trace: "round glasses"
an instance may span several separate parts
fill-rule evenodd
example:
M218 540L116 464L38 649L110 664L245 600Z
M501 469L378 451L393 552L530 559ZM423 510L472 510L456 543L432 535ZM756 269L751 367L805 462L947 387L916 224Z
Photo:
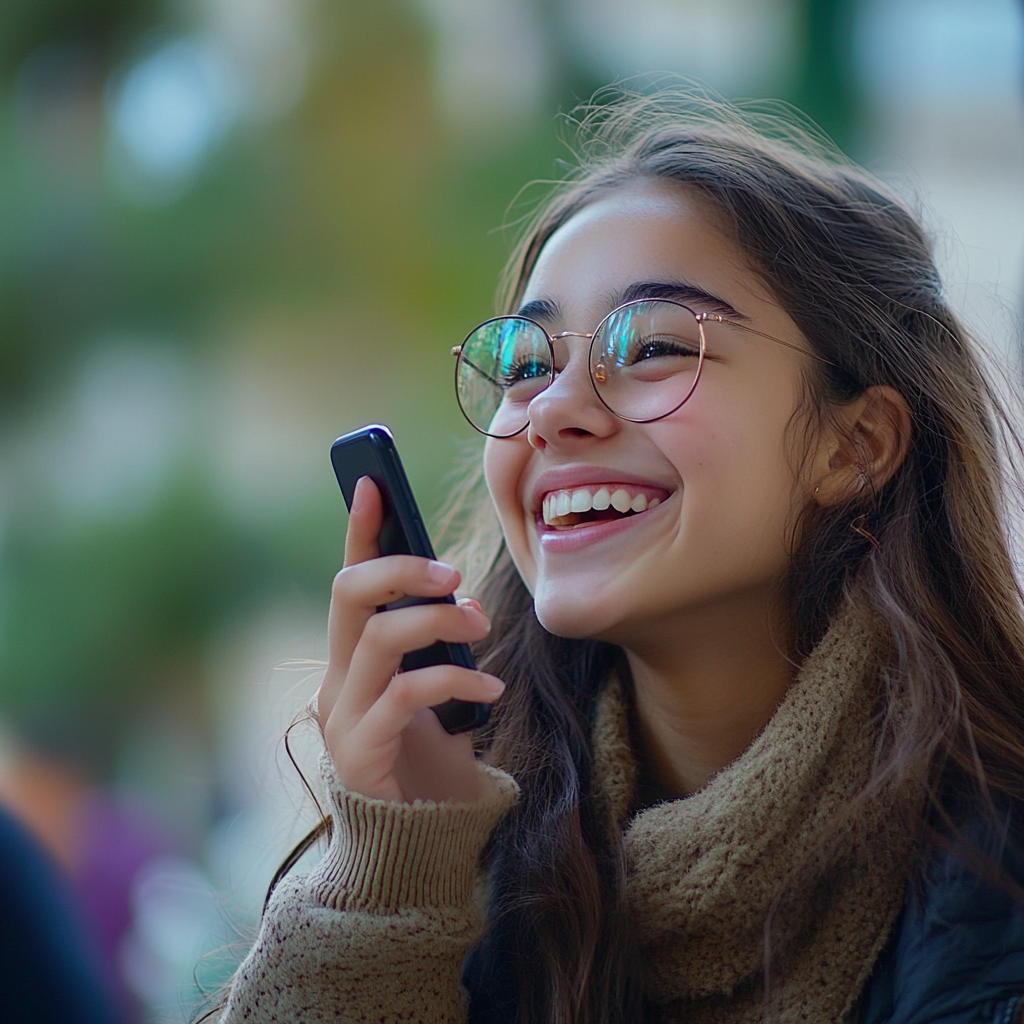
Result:
M589 376L597 397L617 417L637 423L651 422L672 414L690 398L697 385L705 359L705 321L723 322L721 315L697 312L673 300L640 299L617 307L600 322L592 335L566 331L551 336L538 322L522 316L500 316L481 323L452 353L458 357L455 383L460 408L472 427L494 438L511 438L525 429L529 422L528 404L552 383L557 372L555 343L572 336L590 340Z
M451 353L457 357L455 380L458 402L465 417L476 430L493 438L510 438L522 432L529 424L529 403L550 385L568 357L556 361L556 344L571 336L589 340L589 378L597 397L616 417L636 423L650 423L674 413L692 396L700 377L706 354L706 324L726 325L769 340L831 366L829 360L801 346L776 338L719 314L695 311L672 299L639 299L616 307L598 325L593 334L565 331L551 336L538 322L523 316L500 316L483 322Z

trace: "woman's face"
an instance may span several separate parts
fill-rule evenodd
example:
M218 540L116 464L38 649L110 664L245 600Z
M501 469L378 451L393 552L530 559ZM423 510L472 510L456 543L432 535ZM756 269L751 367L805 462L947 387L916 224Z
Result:
M568 361L553 383L530 403L530 428L512 439L488 439L485 454L486 479L514 562L533 595L538 618L550 632L569 637L602 639L635 649L676 632L689 612L768 592L788 565L787 536L795 511L809 500L814 487L798 479L787 429L800 403L804 353L731 326L717 324L708 328L706 357L699 383L690 400L668 418L639 425L615 417L597 398L588 378L588 340L567 338ZM642 182L623 188L589 205L558 230L546 244L527 283L523 303L549 332L590 332L626 295L643 296L645 284L677 286L680 299L697 311L717 312L806 351L801 333L745 261L707 202L670 184ZM544 496L560 491L603 490L660 499L646 511L591 522L588 515L568 517L572 525L546 525L542 513Z

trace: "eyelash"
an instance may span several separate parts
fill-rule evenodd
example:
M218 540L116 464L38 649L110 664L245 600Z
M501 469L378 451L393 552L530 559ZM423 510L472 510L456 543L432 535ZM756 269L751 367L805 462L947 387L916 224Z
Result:
M651 358L657 355L685 355L698 356L700 351L683 342L667 340L663 338L653 338L644 342L637 361L647 358Z
M524 375L521 371L535 369L543 364L536 360L523 360L512 364L503 375L502 386L508 388L523 381L546 375L548 371L545 369L541 372L535 372Z

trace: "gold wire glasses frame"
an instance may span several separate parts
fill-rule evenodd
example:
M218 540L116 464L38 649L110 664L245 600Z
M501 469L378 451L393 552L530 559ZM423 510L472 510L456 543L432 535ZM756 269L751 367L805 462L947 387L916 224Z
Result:
M674 299L636 299L618 306L603 318L592 333L565 331L551 335L541 324L528 317L508 316L495 317L485 321L469 333L462 344L451 349L452 356L457 357L455 380L457 398L463 415L474 429L490 437L510 439L529 427L529 418L514 430L502 433L487 429L478 422L465 394L470 389L463 381L464 365L477 375L474 379L487 381L499 393L504 393L506 385L468 357L467 347L481 332L493 325L523 324L537 330L546 339L548 360L546 372L536 375L535 380L547 378L531 395L529 401L551 386L557 374L554 343L571 336L590 341L588 365L591 384L598 399L616 417L630 422L647 423L661 419L678 410L694 393L702 371L706 352L705 323L712 322L734 327L797 351L823 362L830 362L798 345L787 342L716 313L698 312ZM699 351L691 355L696 355L696 368L688 371L693 376L672 399L669 408L650 416L630 416L615 407L602 391L611 376L603 355L594 363L594 347L597 339L608 326L637 308L670 306L686 312L696 322ZM487 427L492 425L494 416L501 403L500 399L486 419Z

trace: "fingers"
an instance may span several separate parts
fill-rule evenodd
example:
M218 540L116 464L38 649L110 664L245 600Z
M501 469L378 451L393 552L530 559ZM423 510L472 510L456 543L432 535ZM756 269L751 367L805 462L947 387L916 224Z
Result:
M505 687L493 676L456 666L442 665L399 673L404 654L439 642L466 643L485 638L491 623L474 600L406 606L379 613L377 609L406 597L443 598L451 595L460 582L459 572L447 564L411 556L379 557L379 536L383 520L383 505L378 487L365 476L358 481L352 501L345 548L345 566L334 580L329 619L329 663L316 698L317 716L343 784L354 790L385 799L442 798L447 794L470 800L480 784L471 745L465 737L449 737L428 708L454 698L487 704L497 699ZM403 735L409 730L408 750Z
M332 590L332 603L344 615L369 609L373 614L379 606L395 602L406 596L427 597L445 597L453 592L460 580L460 575L456 569L448 564L411 555L393 555L356 563L341 570L335 578Z
M505 687L502 681L489 674L456 666L438 665L399 674L393 678L385 691L361 720L360 727L370 731L378 730L383 734L401 732L423 708L435 706L453 698L473 702L492 703L500 697Z
M353 726L341 721L328 723L325 736L343 785L361 792L375 791L382 779L392 771L403 731L423 709L455 698L476 702L492 703L501 695L505 686L492 675L443 664L396 675L370 709Z
M371 478L364 476L357 481L349 514L349 522L346 537L344 565L348 566L378 557L378 538L383 520L383 504L379 490Z
M360 716L366 713L388 686L397 671L406 652L426 647L439 640L454 643L467 643L483 639L490 630L490 622L484 614L471 606L437 604L403 608L371 616L355 648L334 701L334 709L342 716Z
M394 602L406 596L427 597L444 597L452 593L460 578L457 570L446 564L412 556L391 556L357 563L344 569L335 577L328 622L329 648L329 667L345 672L354 650L367 625L380 606Z

